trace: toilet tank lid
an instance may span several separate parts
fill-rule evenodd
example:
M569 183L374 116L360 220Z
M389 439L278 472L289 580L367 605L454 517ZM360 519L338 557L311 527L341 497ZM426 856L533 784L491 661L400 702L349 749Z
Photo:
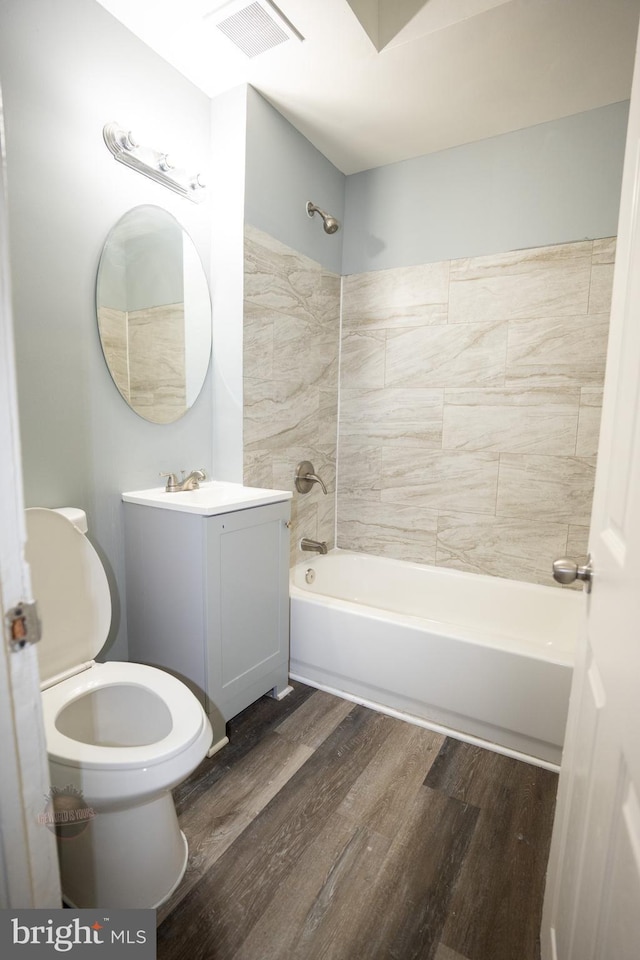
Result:
M27 535L26 557L31 569L32 588L42 626L42 638L37 647L41 683L94 659L106 641L111 623L111 603L108 582L102 563L91 543L65 514L44 507L26 509Z

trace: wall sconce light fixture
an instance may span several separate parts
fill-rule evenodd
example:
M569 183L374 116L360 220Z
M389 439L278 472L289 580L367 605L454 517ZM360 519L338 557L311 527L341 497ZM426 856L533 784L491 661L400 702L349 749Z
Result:
M198 204L204 199L206 184L200 174L189 174L185 170L175 167L166 152L142 146L136 141L131 132L124 130L116 121L105 124L103 132L105 143L115 159L134 169L184 197Z

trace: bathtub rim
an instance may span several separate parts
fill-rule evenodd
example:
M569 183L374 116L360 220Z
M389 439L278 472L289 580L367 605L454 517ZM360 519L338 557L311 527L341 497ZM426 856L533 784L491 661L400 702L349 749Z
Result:
M489 645L495 649L565 667L574 668L578 635L576 631L573 648L568 650L542 646L532 641L515 639L508 635L476 627L465 626L454 621L437 620L417 615L401 613L365 603L336 597L329 594L306 589L294 582L294 573L298 568L306 570L315 563L331 556L343 556L368 557L373 555L333 547L327 555L309 558L301 561L290 568L289 587L290 600L295 599L321 606L345 610L356 616L376 619L388 622L398 622L415 627L421 626L447 638L479 646ZM492 583L496 580L509 586L513 584L545 593L554 588L542 585L445 568L439 568L434 565L376 557L374 558L395 565L409 566L419 570L425 568L445 573L455 579L478 578ZM568 596L575 596L577 600L566 600L577 607L583 595L575 591L566 592Z

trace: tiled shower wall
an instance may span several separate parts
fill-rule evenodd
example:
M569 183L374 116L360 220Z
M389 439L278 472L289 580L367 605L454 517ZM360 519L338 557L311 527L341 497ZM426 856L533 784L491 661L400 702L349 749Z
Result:
M585 553L592 496L616 240L606 239L368 273L344 277L338 494L338 546L375 554L542 583L551 583L550 564L557 555Z
M244 482L250 485L293 490L291 543L293 563L304 557L297 546L301 537L327 541L329 548L334 545L337 412L340 297L340 277L249 225L245 229L244 356ZM295 466L302 460L310 460L330 491L326 497L317 484L306 496L294 491Z

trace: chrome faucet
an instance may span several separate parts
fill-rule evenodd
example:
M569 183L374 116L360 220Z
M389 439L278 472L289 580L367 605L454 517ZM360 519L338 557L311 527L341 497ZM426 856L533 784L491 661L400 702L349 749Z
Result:
M323 555L327 554L328 550L326 541L318 541L307 538L302 538L300 541L300 548L304 551L316 552Z
M159 473L160 478L167 478L167 483L165 489L167 493L190 491L198 489L200 482L206 480L206 473L203 469L191 471L189 475L185 477L185 471L181 471L182 477L179 481L175 473Z

